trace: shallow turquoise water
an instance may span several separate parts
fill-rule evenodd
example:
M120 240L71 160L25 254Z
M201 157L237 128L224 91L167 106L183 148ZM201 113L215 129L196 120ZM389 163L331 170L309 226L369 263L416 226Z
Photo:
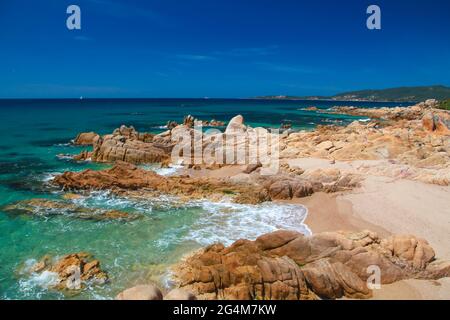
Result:
M142 218L129 222L110 221L106 222L83 221L63 215L49 218L22 216L16 216L0 211L0 299L111 299L124 287L152 280L159 281L162 286L170 285L168 266L193 249L219 241L229 244L240 238L255 238L260 234L281 228L295 229L307 233L308 229L302 224L306 211L302 206L265 204L257 206L238 205L226 203L193 202L181 205L174 199L168 198L136 200L115 197L105 192L99 192L75 201L79 205L95 208L111 208L139 214ZM322 108L327 108L340 103L313 101L207 100L181 99L159 100L0 100L0 115L2 122L0 129L0 206L24 199L41 198L60 199L61 192L47 182L54 175L68 170L76 171L88 168L99 169L109 166L90 163L77 163L57 157L58 154L76 154L84 148L73 147L69 143L78 132L95 131L102 134L109 133L122 124L132 125L140 131L158 132L160 127L170 120L182 121L183 115L190 114L202 120L216 119L226 121L238 113L243 114L247 123L254 126L277 127L288 119L297 128L312 128L316 125L334 122L345 124L357 118L348 116L319 114L298 109L312 105ZM47 289L48 279L34 275L20 274L22 265L48 254L54 256L86 250L96 256L112 280L106 285L88 288L78 295L66 295ZM350 104L371 107L390 104L360 103Z

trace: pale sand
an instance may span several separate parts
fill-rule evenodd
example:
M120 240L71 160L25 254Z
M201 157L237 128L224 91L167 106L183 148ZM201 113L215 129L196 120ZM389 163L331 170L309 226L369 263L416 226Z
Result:
M413 234L427 239L436 252L436 256L441 259L450 259L450 188L426 184L419 182L404 180L392 180L387 178L368 176L360 189L348 193L337 195L318 193L303 199L296 199L294 203L300 203L308 207L309 213L305 222L313 232L317 232L341 230L356 230L367 229L378 232L379 236L386 236L391 233L402 234ZM450 300L450 278L445 278L435 281L410 279L387 285L382 285L381 289L373 291L374 299L401 300L434 299L441 299Z
M450 259L450 187L445 187L407 180L394 180L383 177L368 176L363 182L361 188L339 197L338 200L349 200L352 204L353 212L363 220L376 225L381 226L391 233L402 234L412 234L426 239L435 250L437 258Z
M437 258L450 260L450 187L437 186L416 181L367 175L362 183L362 187L345 193L333 194L317 193L307 198L295 199L287 202L302 204L308 208L308 215L305 222L313 233L342 230L359 231L365 229L377 232L380 236L385 237L391 234L412 234L426 239L435 250ZM445 278L437 281L419 280L406 280L388 285L383 285L380 290L374 290L374 299L450 299L450 278ZM306 159L297 159L289 161L290 165L312 170L320 168L337 168L350 172L363 163L377 164L377 161L359 161L347 162L337 161L333 165L329 160L310 158ZM213 176L217 177L232 176L242 172L242 167L227 167L216 171L204 171L196 172L195 176Z
M450 277L437 280L420 280L412 279L400 281L389 285L382 285L381 290L373 290L373 300L450 300Z

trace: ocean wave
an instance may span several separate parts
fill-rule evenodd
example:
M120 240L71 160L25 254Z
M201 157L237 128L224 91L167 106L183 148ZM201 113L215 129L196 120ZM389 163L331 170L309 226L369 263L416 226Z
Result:
M61 172L48 172L41 174L40 180L45 183L47 183L54 179L56 176L62 174Z
M183 168L183 166L181 165L171 165L170 167L166 168L160 168L153 170L158 174L164 176L170 176L176 174L179 170Z
M22 279L20 282L20 286L26 290L30 288L38 286L42 288L48 288L57 284L58 282L58 273L49 271L48 272L47 270L40 273L32 273L28 279Z
M176 174L179 170L183 168L183 166L178 164L172 164L170 167L164 168L159 167L158 165L151 164L149 165L140 165L139 167L145 170L149 170L153 171L158 174L164 176L170 176Z
M173 242L194 241L202 246L206 246L215 243L222 243L226 245L230 245L237 240L242 239L254 240L263 234L282 229L294 230L309 236L312 232L304 222L308 212L307 208L301 205L265 203L258 205L245 205L226 202L192 201L190 204L200 206L203 212L199 218L191 225L182 227L187 235L177 239L175 233L167 232L158 242L158 246L164 247Z
M58 147L63 147L72 146L73 144L73 142L68 142L66 143L58 143L53 145L53 146Z
M61 160L73 160L74 155L68 154L60 154L56 155L56 159L57 158Z

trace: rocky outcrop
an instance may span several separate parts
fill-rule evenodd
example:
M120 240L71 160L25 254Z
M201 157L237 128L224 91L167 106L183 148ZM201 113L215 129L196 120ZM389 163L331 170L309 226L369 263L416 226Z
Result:
M450 184L450 133L449 129L450 121L450 113L444 110L439 110L431 108L432 102L427 102L410 107L392 108L365 108L343 107L335 108L336 112L341 112L374 117L384 117L384 121L371 121L367 123L356 121L346 126L319 126L313 131L304 131L292 133L281 139L280 155L282 159L311 158L324 158L334 162L338 161L373 160L389 162L397 165L381 166L372 169L375 175L404 176L408 178L425 182L446 185Z
M207 127L224 127L225 123L222 121L211 119L210 121L206 120L200 120L195 118L191 115L188 115L184 117L183 122L183 126L184 126L188 128L193 128L196 121L197 122L201 122L202 126ZM178 123L175 121L168 121L166 125L167 129L171 130L177 127Z
M85 220L102 221L112 220L127 221L138 219L138 215L116 210L110 210L91 208L80 206L68 201L44 199L32 199L30 200L23 200L2 207L1 210L9 214L20 215L27 215L39 217L44 217L65 216L73 218Z
M169 158L170 152L173 146L169 140L166 145L160 142L154 142L155 135L148 133L141 133L137 131L132 126L128 127L123 125L119 128L115 129L113 133L101 137L92 132L88 133L81 133L74 141L75 144L84 145L93 145L93 152L84 151L78 155L74 155L73 159L77 161L86 160L90 159L95 162L107 162L124 161L135 164L144 163L153 163L165 161Z
M108 274L101 269L99 261L93 258L92 254L81 252L66 255L58 259L53 259L49 256L45 256L38 262L31 267L27 272L40 274L46 272L55 275L55 280L51 285L51 287L61 290L79 290L90 284L105 284L108 280Z
M107 189L117 192L135 190L149 195L154 194L164 194L194 198L200 198L221 199L228 196L238 203L259 203L265 201L270 200L265 189L257 185L239 184L235 184L230 182L225 179L203 178L193 178L186 176L180 176L166 177L156 174L155 172L141 169L131 164L123 162L117 162L113 168L105 170L93 171L95 170L85 170L81 172L67 172L54 178L53 183L59 185L65 189L88 190L92 189L101 190Z
M163 161L169 157L168 150L165 149L153 143L154 135L146 133L139 133L132 127L121 126L110 135L106 135L100 138L94 145L94 149L91 156L92 160L96 162L106 162L123 161L136 164L141 163L151 163Z
M163 194L199 199L204 198L215 200L227 198L239 203L254 204L272 200L282 200L305 197L319 191L332 192L347 190L359 186L360 177L352 174L345 174L336 169L318 170L300 175L295 173L287 174L283 173L271 176L263 176L259 174L260 166L251 169L250 174L241 181L233 178L211 178L203 177L199 178L187 176L161 176L152 171L142 169L126 162L117 162L113 168L109 169L96 171L87 169L81 172L67 172L54 178L53 183L67 190L111 190L115 192L124 192L135 191L152 196Z
M242 115L238 115L236 116L230 120L226 128L225 133L227 134L240 133L245 132L246 128L246 127L244 124L244 119Z
M192 292L200 299L289 300L315 299L319 298L336 299L344 296L352 298L369 298L372 294L366 282L371 274L370 267L375 266L381 270L381 283L388 284L402 279L413 278L434 279L450 275L450 263L435 261L434 251L425 240L409 235L395 236L380 240L377 234L367 231L357 233L351 232L328 232L307 237L294 231L277 231L262 236L254 241L239 240L229 247L217 244L208 247L188 257L173 269L175 280L178 287Z
M87 133L82 133L78 134L76 138L73 140L73 144L75 145L84 146L92 146L95 142L96 140L100 138L100 137L97 133L93 132L85 132Z
M437 107L438 101L433 99L429 99L416 105L407 107L393 107L371 108L361 108L344 106L334 107L328 112L337 113L348 114L358 116L364 116L372 118L388 120L417 120L422 118L425 113Z
M425 114L422 119L422 125L427 131L436 133L442 135L446 135L450 136L450 113L443 111L439 113L434 113L430 111Z

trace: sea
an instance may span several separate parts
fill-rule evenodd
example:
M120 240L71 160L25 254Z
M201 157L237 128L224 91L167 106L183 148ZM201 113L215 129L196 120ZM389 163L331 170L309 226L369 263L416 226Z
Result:
M164 125L170 120L181 122L188 113L198 119L228 121L237 114L242 114L247 124L254 127L279 128L281 124L291 123L293 130L312 130L318 125L332 124L345 125L356 120L368 120L360 117L322 113L304 109L314 106L321 110L340 105L349 105L361 107L393 107L403 104L395 103L238 99L67 99L29 100L0 100L0 299L112 299L122 290L134 285L153 282L165 289L172 285L171 266L184 256L199 248L218 242L228 245L241 238L254 239L262 234L280 229L292 229L308 235L311 231L304 223L308 208L298 205L265 203L258 205L242 205L225 201L214 203L204 200L182 202L175 198L164 196L157 198L134 200L104 192L94 192L80 199L62 200L64 192L50 183L55 175L68 171L80 171L88 168L97 170L107 168L112 165L87 162L74 162L69 156L90 148L73 146L71 142L79 132L95 131L100 134L110 133L121 125L133 126L140 132L160 133L165 130ZM30 273L30 266L47 254L55 258L75 252L90 252L101 262L101 267L109 274L109 282L103 285L90 284L81 291L62 292L52 288L54 275L47 273ZM62 211L50 216L41 211L34 214L20 214L2 210L9 205L26 199L51 199L69 202L83 208L95 210L115 209L139 215L139 219L132 221L107 221L81 220ZM161 169L156 165L146 165L145 168L166 175L172 174L173 170Z

